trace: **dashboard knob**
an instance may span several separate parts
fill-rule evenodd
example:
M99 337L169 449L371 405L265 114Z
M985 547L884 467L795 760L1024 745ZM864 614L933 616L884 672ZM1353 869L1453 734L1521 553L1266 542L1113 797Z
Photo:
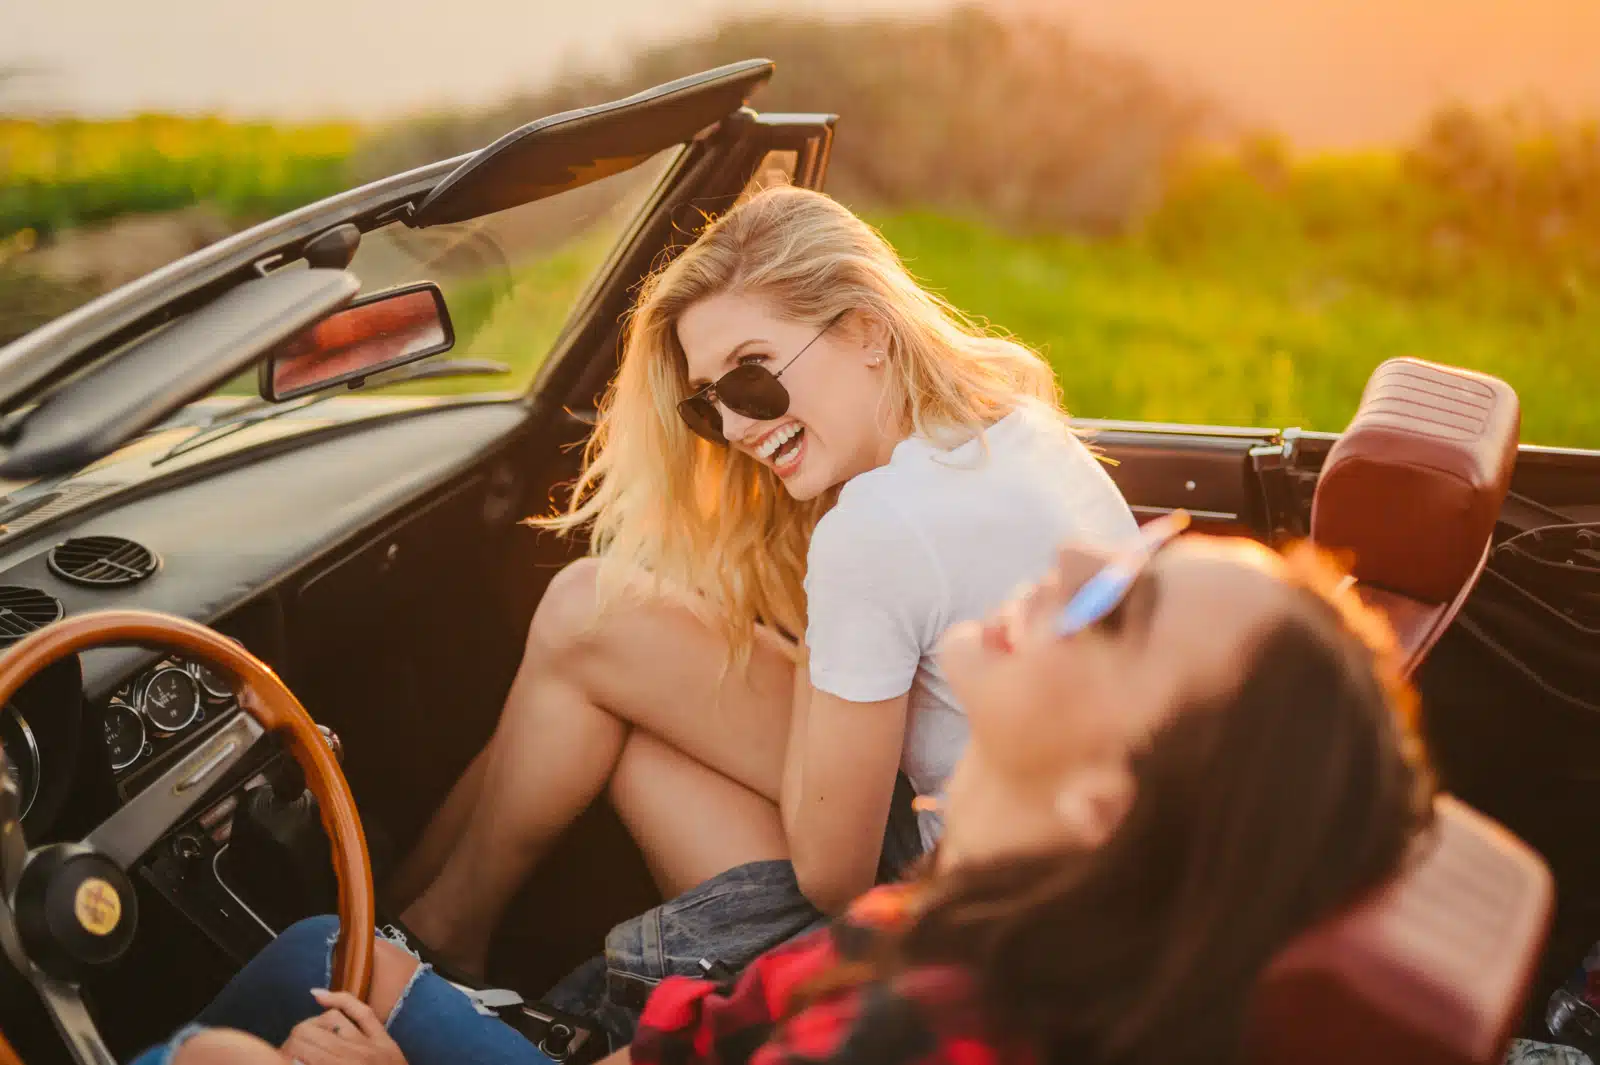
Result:
M319 723L316 727L323 739L334 755L336 760L342 763L344 754L342 742L336 733L330 728Z
M539 1049L548 1056L559 1062L567 1053L575 1033L574 1029L568 1025L558 1021L551 1024L544 1038L539 1045Z
M172 850L175 857L185 865L191 864L203 857L205 850L204 844L198 836L189 832L184 832L173 839Z

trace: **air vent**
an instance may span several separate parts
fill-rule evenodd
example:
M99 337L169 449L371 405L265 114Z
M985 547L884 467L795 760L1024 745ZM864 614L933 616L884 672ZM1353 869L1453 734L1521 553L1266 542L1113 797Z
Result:
M47 559L50 570L63 579L76 584L95 587L111 587L135 583L148 577L159 568L159 560L150 550L137 542L115 536L92 536L67 540L51 549Z
M63 612L61 603L53 597L37 589L19 586L0 586L0 646L9 644L59 619Z

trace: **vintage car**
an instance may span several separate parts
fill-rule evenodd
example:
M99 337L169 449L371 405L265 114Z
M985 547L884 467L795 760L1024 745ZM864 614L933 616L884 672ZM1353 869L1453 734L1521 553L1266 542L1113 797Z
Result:
M835 116L757 113L745 103L773 66L753 59L520 127L479 151L374 182L251 228L97 299L0 350L0 737L8 763L0 794L0 1029L27 1063L123 1061L188 1018L269 938L299 916L337 909L357 929L381 921L372 884L405 848L494 725L534 607L551 574L586 548L525 526L572 476L618 354L619 323L642 276L750 189L775 179L820 188L827 169ZM1264 979L1252 1039L1262 1061L1494 1061L1514 1032L1538 1032L1544 1000L1599 935L1592 712L1595 541L1585 523L1600 520L1600 453L1518 445L1518 398L1505 383L1434 362L1384 361L1345 433L1086 421L1141 518L1184 507L1200 528L1275 540L1306 535L1351 552L1361 591L1389 613L1414 656L1446 798L1430 849L1389 890L1298 943ZM597 948L609 924L656 901L649 874L613 815L600 803L563 840L507 919L490 960L491 977L527 997L517 1022L559 1059L584 1060L597 1050L582 1020L540 1010L538 992ZM358 935L343 945L335 983L362 991L372 948Z

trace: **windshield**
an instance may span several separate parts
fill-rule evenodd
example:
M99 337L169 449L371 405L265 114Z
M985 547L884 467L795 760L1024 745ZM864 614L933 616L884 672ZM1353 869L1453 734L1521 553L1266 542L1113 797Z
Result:
M365 234L349 270L359 278L363 295L426 279L440 284L457 335L455 348L435 359L490 359L510 366L510 374L434 378L410 383L361 389L363 393L438 394L524 390L531 382L585 288L682 148L676 145L629 170L560 194L469 222L413 230L398 222ZM254 368L218 390L224 395L253 395L258 390Z

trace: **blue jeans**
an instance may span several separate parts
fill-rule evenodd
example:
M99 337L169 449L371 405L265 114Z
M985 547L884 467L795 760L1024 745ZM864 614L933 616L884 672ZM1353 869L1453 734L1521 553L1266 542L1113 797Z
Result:
M310 988L327 988L331 979L331 951L338 927L337 917L321 916L300 921L283 932L244 967L194 1021L166 1043L145 1051L131 1065L167 1065L179 1045L196 1031L206 1028L233 1028L256 1035L276 1047L282 1044L296 1024L325 1012L310 995ZM552 1065L552 1061L519 1033L496 1018L480 1014L470 999L424 964L420 966L390 1014L386 1028L410 1065Z
M701 961L713 962L737 973L765 951L826 924L828 919L803 896L788 860L750 862L713 877L685 893L612 928L602 953L574 970L543 997L546 1004L594 1020L614 1051L631 1042L646 997L664 977L702 975ZM294 924L245 966L196 1020L197 1026L236 1028L280 1046L295 1024L322 1012L308 992L311 987L326 987L331 977L331 947L338 919L324 915ZM508 1025L478 1013L470 999L423 965L391 1015L388 1029L411 1065L441 1062L546 1065L550 1060ZM923 852L909 784L903 776L898 777L878 873L878 883L897 879ZM144 1053L133 1065L163 1065L193 1025L165 1044Z

